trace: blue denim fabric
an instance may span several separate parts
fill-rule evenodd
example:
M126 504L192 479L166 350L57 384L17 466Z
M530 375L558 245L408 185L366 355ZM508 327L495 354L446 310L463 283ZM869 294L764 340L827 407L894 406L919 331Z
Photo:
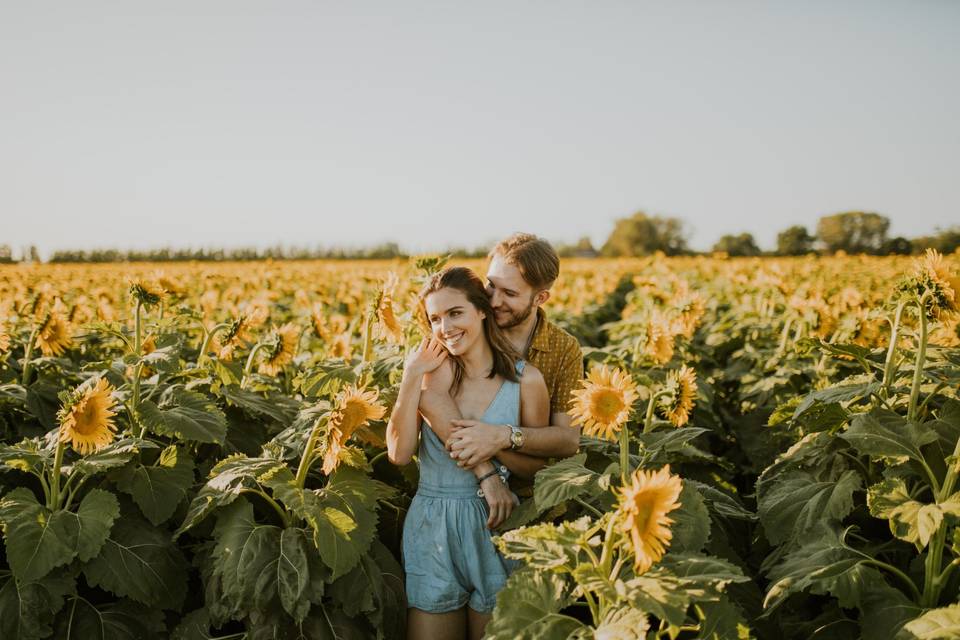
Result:
M402 551L405 571L408 606L434 613L454 611L468 605L477 612L485 613L493 610L497 593L503 586L515 563L502 557L492 543L491 533L486 527L488 512L485 500L477 495L478 484L473 472L459 468L429 426L423 422L419 448L420 482L404 523ZM505 381L481 418L482 422L519 424L520 383ZM522 374L524 362L518 361L517 370Z

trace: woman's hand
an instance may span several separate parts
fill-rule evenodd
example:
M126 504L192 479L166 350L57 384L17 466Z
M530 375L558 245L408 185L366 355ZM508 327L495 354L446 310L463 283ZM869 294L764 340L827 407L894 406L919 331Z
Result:
M444 361L449 354L435 338L431 337L426 339L415 349L409 352L405 361L404 371L412 375L422 376L437 369Z
M480 485L487 503L489 513L486 527L491 530L495 529L505 522L519 501L517 497L501 479L499 475L494 475L484 480Z

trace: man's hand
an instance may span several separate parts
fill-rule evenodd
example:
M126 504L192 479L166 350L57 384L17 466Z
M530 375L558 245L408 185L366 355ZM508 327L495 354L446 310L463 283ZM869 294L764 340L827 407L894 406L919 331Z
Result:
M494 475L484 480L481 485L489 512L487 523L487 528L493 530L505 522L519 502L518 498L498 476Z
M480 463L494 457L503 450L510 447L511 428L502 424L495 425L472 420L457 419L452 421L452 432L446 443L447 449L451 452L451 456L461 468L471 469Z

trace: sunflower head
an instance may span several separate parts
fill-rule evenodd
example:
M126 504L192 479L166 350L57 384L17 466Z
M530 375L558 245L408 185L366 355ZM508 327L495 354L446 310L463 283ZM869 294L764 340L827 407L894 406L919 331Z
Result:
M258 367L258 373L272 376L277 375L284 367L292 361L295 354L300 333L299 327L292 323L286 323L279 328L275 327L267 339L268 349L266 358Z
M186 291L186 287L179 281L162 271L155 272L153 280L165 294L170 294L175 297L182 297Z
M99 378L95 383L82 385L72 392L63 396L64 403L58 414L60 423L59 436L61 442L69 442L76 451L82 454L94 452L109 444L113 439L116 427L113 421L115 400L111 395L113 389L104 378Z
M311 326L315 335L322 340L326 340L327 338L326 320L324 310L324 304L317 302L312 305L311 312Z
M249 324L246 316L241 314L232 320L226 328L222 335L218 336L217 347L218 357L222 360L227 361L231 360L236 350L245 346L247 341L251 338Z
M693 334L705 313L706 307L704 299L698 292L691 291L684 285L673 302L674 307L679 311L678 324L680 334L689 339Z
M691 368L685 365L678 370L672 371L668 374L664 390L664 394L660 399L660 407L664 416L676 427L681 427L687 423L694 404L696 393L696 372Z
M163 300L165 294L165 290L159 283L154 280L139 280L131 283L130 289L130 293L134 300L146 307L157 305Z
M945 319L960 312L960 277L955 276L950 270L940 253L933 249L928 249L924 257L916 263L913 278L921 294L926 294L926 310L929 318Z
M339 393L336 400L335 408L329 417L326 450L324 455L322 471L328 475L334 471L339 463L340 453L344 445L357 430L367 425L368 421L381 419L385 414L386 408L378 402L378 392L374 390L365 390L350 386Z
M644 350L645 354L658 364L665 364L673 357L674 349L674 341L679 332L677 324L664 314L656 310L651 316L647 328L647 338Z
M672 538L670 527L674 521L666 515L681 506L678 499L682 489L682 482L679 476L672 475L668 465L657 471L636 470L626 485L617 493L618 503L614 516L617 520L618 527L632 549L635 557L634 562L636 572L642 574L662 558Z
M69 324L62 315L56 312L46 314L40 325L36 337L36 342L45 356L59 356L73 343Z
M633 404L639 395L635 384L631 377L620 369L611 369L605 365L592 369L582 384L582 388L572 392L571 418L582 427L585 434L612 441L630 417Z
M6 352L9 350L11 342L10 336L7 330L5 318L0 317L0 355Z
M393 305L399 280L395 273L390 271L377 297L375 305L378 322L378 332L380 336L394 343L401 343L403 339L403 330L396 316Z

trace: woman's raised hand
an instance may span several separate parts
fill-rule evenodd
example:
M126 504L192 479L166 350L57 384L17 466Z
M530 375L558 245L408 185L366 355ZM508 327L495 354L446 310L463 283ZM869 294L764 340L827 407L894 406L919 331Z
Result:
M405 371L413 375L423 375L437 369L444 361L448 354L447 350L432 336L423 340L417 348L409 352L405 361Z

